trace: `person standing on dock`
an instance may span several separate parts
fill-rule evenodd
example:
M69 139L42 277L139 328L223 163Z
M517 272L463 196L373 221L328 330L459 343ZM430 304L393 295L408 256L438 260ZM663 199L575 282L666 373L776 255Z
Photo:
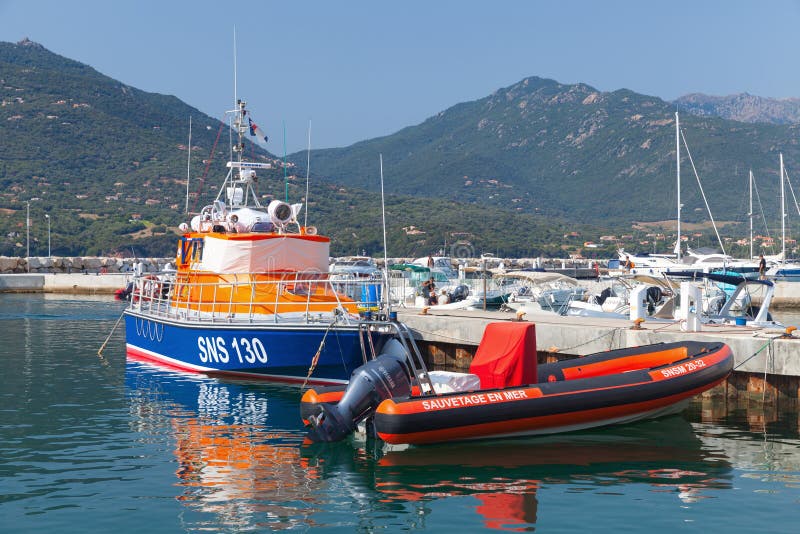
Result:
M631 271L635 266L635 264L631 260L629 256L626 256L626 260L624 266L626 271Z
M422 284L422 291L429 305L436 305L437 303L436 287L435 284L434 277L430 277L430 279Z

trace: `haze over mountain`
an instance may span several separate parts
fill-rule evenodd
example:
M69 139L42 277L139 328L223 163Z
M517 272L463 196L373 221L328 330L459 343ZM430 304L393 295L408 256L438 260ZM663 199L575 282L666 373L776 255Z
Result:
M725 96L712 96L699 93L694 93L677 98L674 102L681 111L686 111L694 115L703 116L714 116L742 122L755 123L792 124L800 123L800 98L775 99L742 93Z

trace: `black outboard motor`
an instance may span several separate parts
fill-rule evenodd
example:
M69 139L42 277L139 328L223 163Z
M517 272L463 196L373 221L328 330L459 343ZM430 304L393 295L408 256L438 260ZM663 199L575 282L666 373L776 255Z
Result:
M465 285L458 285L452 292L450 296L450 302L456 302L463 301L469 294L469 287Z
M646 289L646 299L653 304L657 304L661 299L663 295L661 288L655 286L651 286Z
M337 404L322 404L318 415L308 417L312 427L308 434L309 439L316 442L328 442L339 441L354 431L358 423L374 413L380 403L387 398L410 395L411 391L413 373L410 368L405 351L399 341L393 339L388 342L380 356L355 370L351 376L344 394Z
M133 283L132 281L127 284L125 288L117 289L114 294L117 300L129 300L133 290Z
M597 299L597 304L602 305L605 301L606 299L612 295L612 291L611 288L606 288L601 291L601 292Z
M649 314L654 313L656 307L662 298L663 293L660 287L655 286L651 286L646 289L646 293L647 309Z

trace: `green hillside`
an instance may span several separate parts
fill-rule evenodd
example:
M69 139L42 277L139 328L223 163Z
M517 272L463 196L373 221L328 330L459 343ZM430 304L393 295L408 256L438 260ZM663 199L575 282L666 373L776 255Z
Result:
M30 206L31 255L47 255L47 224L44 214L50 215L53 255L111 255L166 256L174 253L176 226L185 220L187 144L189 116L193 120L191 206L197 209L212 201L226 171L224 165L228 158L227 134L219 120L209 117L174 97L141 91L101 74L89 67L55 54L28 40L16 44L0 42L0 183L3 199L0 209L0 221L6 229L0 237L0 255L25 256L27 243L26 210ZM459 203L460 195L438 195L423 201L410 195L390 195L386 200L389 250L392 255L427 254L441 248L456 254L478 254L485 251L522 256L547 254L565 255L559 244L564 233L574 231L587 236L601 231L591 227L579 227L525 212ZM365 173L362 184L312 181L309 222L333 238L332 253L338 255L365 251L375 255L383 250L379 195L359 187L377 179L378 150L364 150L360 164ZM280 161L253 144L247 150L254 159L272 162L274 169L259 175L259 193L266 199L284 196L284 170ZM305 195L305 173L288 166L289 200L298 201ZM270 110L252 110L256 118L269 121ZM390 181L397 176L393 168L386 173Z
M136 234L147 233L147 226L164 231L164 225L174 226L174 214L185 205L186 142L190 114L194 120L193 164L197 170L208 157L220 123L173 97L143 92L102 75L89 67L54 54L35 43L24 41L18 44L0 43L0 136L0 181L4 199L2 216L10 229L0 244L0 255L20 254L20 244L26 244L25 221L26 201L30 201L31 231L42 246L32 249L31 254L46 251L44 213L51 214L53 254L110 254L134 246L140 256L172 248L172 237L156 237L155 241L134 239ZM219 149L214 158L213 172L221 172L225 154Z
M415 126L408 127L388 136L361 142L345 148L312 151L312 169L331 180L366 188L377 188L374 154L381 151L390 178L386 183L387 191L437 198L450 198L486 205L509 207L521 213L537 213L587 223L631 228L631 222L675 219L676 213L674 106L660 99L624 90L603 93L583 84L563 85L551 80L531 77L480 100L458 104ZM797 126L740 123L711 117L696 117L687 113L681 116L681 124L715 219L745 221L748 169L752 168L768 212L776 219L767 223L777 225L778 153L784 152L789 172L800 167ZM683 151L682 212L687 221L708 219L687 155ZM305 153L289 157L299 165L305 164Z

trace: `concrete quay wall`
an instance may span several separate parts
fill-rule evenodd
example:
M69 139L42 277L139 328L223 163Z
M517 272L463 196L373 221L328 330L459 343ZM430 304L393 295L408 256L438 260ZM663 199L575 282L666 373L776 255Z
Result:
M775 283L775 292L771 306L771 309L796 309L800 308L800 283L796 282L788 282L780 281Z
M522 319L536 324L537 349L540 361L549 361L620 348L693 339L700 341L720 341L729 345L734 353L734 372L725 384L724 391L729 397L754 396L797 400L800 395L800 334L786 336L785 329L760 329L744 326L704 326L701 332L682 332L678 323L643 323L641 329L633 329L630 321L601 318L564 317L546 313L541 315L526 316ZM515 320L508 313L485 311L434 312L423 315L417 310L400 310L397 317L409 326L417 338L430 364L436 368L464 371L468 368L486 325L491 322Z
M44 276L36 274L16 274L14 275L0 275L0 292L38 292L44 290Z
M117 290L126 286L131 277L132 273L110 273L106 274L92 273L49 273L47 274L0 274L0 293L14 292L19 293L53 293L76 294L112 294Z

